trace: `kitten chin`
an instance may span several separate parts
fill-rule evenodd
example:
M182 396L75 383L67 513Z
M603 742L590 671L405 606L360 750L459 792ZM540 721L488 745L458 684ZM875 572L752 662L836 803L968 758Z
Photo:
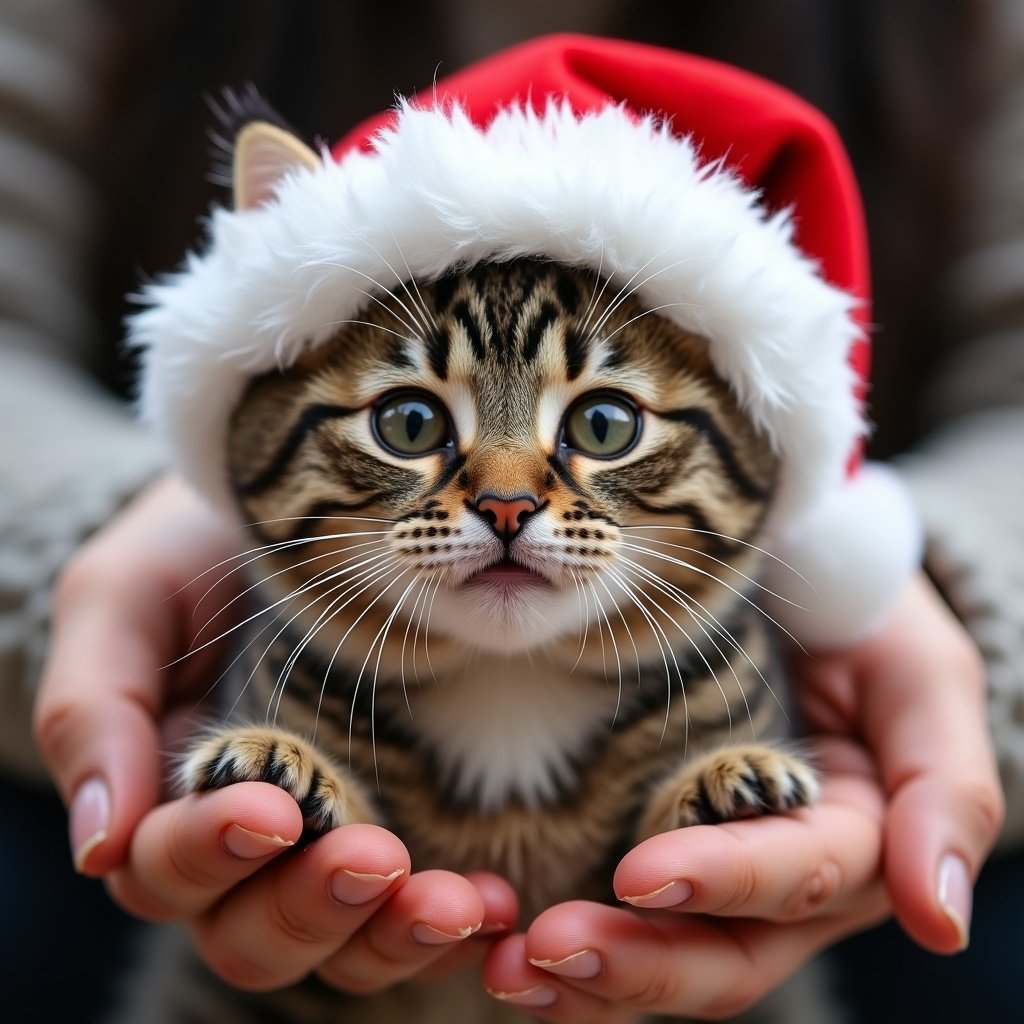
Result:
M585 601L578 588L567 589L557 587L525 569L522 573L487 572L479 574L457 588L439 590L431 612L430 627L473 649L504 653L520 653L539 648L564 636L579 636L589 622L595 620L599 613L592 595Z

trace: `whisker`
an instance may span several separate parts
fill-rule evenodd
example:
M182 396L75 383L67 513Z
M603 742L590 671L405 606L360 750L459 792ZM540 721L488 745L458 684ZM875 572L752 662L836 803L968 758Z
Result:
M584 316L578 323L578 327L581 334L587 334L593 314L610 281L610 278L601 279L605 249L602 241L601 254L596 274L594 288Z
M337 268L357 275L372 284L375 288L394 299L413 320L414 324L410 323L402 318L395 310L373 293L360 289L356 290L379 305L415 336L417 332L416 318L399 296L371 276L355 268L335 262L325 261L323 265Z
M621 546L626 549L635 550L659 560L668 562L689 570L712 580L735 595L763 616L791 640L804 654L808 653L794 634L754 601L749 596L713 574L686 561L637 545L623 542ZM623 556L623 560L630 561Z
M587 583L594 595L595 604L608 630L609 636L616 662L617 670L617 690L616 703L611 722L611 728L616 723L621 706L623 686L622 666L617 642L606 612L601 603L592 579L588 579ZM605 669L605 676L607 679L607 673ZM602 641L602 653L603 651L603 639Z
M236 602L243 599L251 592L274 578L322 559L331 558L343 553L343 551L331 550L288 565L272 573L268 576L264 576L234 596L216 612L206 620L197 631L194 639L198 639L206 628L217 618L225 612ZM389 548L375 540L345 547L344 551L353 551L358 548L374 547L374 551L384 551ZM232 573L249 565L258 560L262 555L254 558L233 569ZM330 567L327 571L339 568L351 559L347 559ZM211 586L202 597L206 597L215 588ZM363 552L351 558L363 557L368 552ZM310 581L317 578L313 576Z
M688 604L692 602L703 614L716 631L745 659L771 694L788 720L788 713L774 690L757 665L706 606L674 584L670 583L647 568L630 559L622 557L624 565L632 566L636 572L646 574L650 579L674 590L683 599L678 601L696 621L697 617ZM757 608L756 603L750 602L753 608ZM770 616L765 615L771 622ZM746 699L744 694L744 704Z
M299 658L309 644L324 625L368 589L382 576L391 571L399 560L396 556L383 564L379 563L361 573L353 580L349 580L332 588L321 594L303 610L313 607L317 602L337 590L341 590L319 614L314 622L307 630L305 635L289 655L279 674L271 695L271 704L277 694L273 717L275 722L286 682ZM344 600L355 589L356 593Z
M731 662L726 658L714 639L695 615L682 597L682 592L674 593L678 588L673 587L654 573L641 573L631 565L623 565L624 570L644 579L662 593L673 600L687 611L695 623L726 663L739 687L745 703L746 698ZM701 648L674 616L669 613L648 595L648 599L673 623L700 658L721 694L728 718L729 734L732 735L732 712L728 699L716 672Z
M634 593L634 589L629 582L615 570L606 568L606 572L613 581L617 583L646 620L659 647L665 671L667 692L666 709L662 727L661 742L666 734L671 708L672 676L665 653L666 646L675 669L684 703L684 717L686 724L686 739L688 743L689 727L690 723L686 691L681 671L672 646L662 628ZM639 595L644 596L642 590Z
M402 280L404 290L415 306L418 299L418 307L424 316L424 322L429 324L434 330L440 330L439 325L430 308L423 298L415 276L412 272L403 250L392 230L389 232L401 258L406 271L407 277ZM385 259L385 263L392 272L396 278L400 277ZM410 282L415 293L415 299L410 292L406 280Z
M607 342L611 340L617 334L633 323L640 319L649 315L655 314L664 309L675 307L682 307L696 308L696 304L687 302L668 302L649 309L645 309L622 324L609 334L602 336L602 341Z
M746 547L773 561L796 576L814 592L813 583L804 576L792 565L769 550L739 538L711 530L667 524L649 523L620 526L620 530L666 530L692 533L709 536L734 544ZM773 595L785 600L781 595ZM651 541L655 538L643 538Z
M398 599L384 623L371 642L366 656L360 668L353 693L352 710L350 714L350 745L352 732L351 722L355 707L355 698L373 650L377 646L377 655L371 687L370 714L371 748L378 794L381 788L376 751L375 713L377 686L381 661L388 633L392 624L399 613L410 591L419 580L418 574L407 586ZM391 581L380 596L387 592L396 580Z
M619 307L635 294L639 289L660 276L680 266L693 261L700 257L687 257L661 268L649 275L631 288L629 287L635 280L652 262L677 245L670 245L646 262L627 282L590 331L590 337L595 338L600 331Z

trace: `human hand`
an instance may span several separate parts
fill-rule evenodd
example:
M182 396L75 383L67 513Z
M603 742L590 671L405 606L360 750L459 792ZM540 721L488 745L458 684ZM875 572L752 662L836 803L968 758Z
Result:
M369 991L414 973L452 969L483 954L483 941L461 941L468 930L493 931L516 919L515 898L506 884L491 876L462 877L445 872L410 873L408 853L395 837L375 826L349 826L323 837L294 857L286 853L302 832L301 813L292 798L274 786L251 783L160 804L166 723L195 708L219 670L217 644L176 662L193 641L195 608L216 577L223 577L205 597L210 607L224 607L237 592L238 573L227 576L239 537L182 485L168 478L153 485L81 550L65 572L57 588L51 650L36 709L36 738L70 812L70 832L76 867L85 874L104 877L114 898L128 911L148 919L188 921L204 959L231 982L249 988L274 988L316 970L327 980L350 990Z
M618 897L646 911L641 913L588 903L563 904L541 914L525 933L500 940L484 962L484 983L504 1000L528 1006L543 1021L625 1024L643 1011L718 1020L753 1004L819 950L893 912L913 938L930 950L949 953L965 947L970 918L971 883L1001 827L1002 802L986 728L982 670L970 641L923 578L907 588L880 635L852 650L797 659L798 690L810 734L809 750L822 772L822 794L817 806L785 816L685 829L653 837L629 853L618 866L613 886Z

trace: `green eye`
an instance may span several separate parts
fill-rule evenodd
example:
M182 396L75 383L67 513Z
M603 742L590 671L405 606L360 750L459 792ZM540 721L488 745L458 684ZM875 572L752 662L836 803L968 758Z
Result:
M594 394L583 397L573 405L566 416L564 427L564 442L572 448L595 457L612 457L623 454L633 445L639 435L640 425L639 413L633 403L623 397L609 394Z
M432 396L424 392L404 392L387 397L377 407L374 413L373 423L378 440L383 446L394 453L405 456L421 455L445 447L451 443L451 434L447 413L442 403Z

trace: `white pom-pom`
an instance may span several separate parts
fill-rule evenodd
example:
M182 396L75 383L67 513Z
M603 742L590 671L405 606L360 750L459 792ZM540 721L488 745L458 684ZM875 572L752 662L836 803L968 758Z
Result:
M857 643L879 628L889 608L920 563L923 545L922 529L906 488L893 471L879 464L866 464L770 546L779 561L770 563L767 584L775 594L768 610L806 649L834 648Z

